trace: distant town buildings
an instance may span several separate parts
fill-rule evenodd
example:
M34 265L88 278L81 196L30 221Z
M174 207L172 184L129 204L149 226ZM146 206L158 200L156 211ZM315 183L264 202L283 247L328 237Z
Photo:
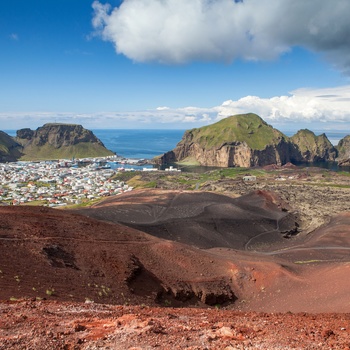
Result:
M65 206L71 204L79 204L84 201L98 199L107 196L119 194L123 192L132 190L133 189L121 181L112 179L112 177L117 171L104 166L98 166L101 161L107 161L101 158L88 161L88 165L78 167L76 161L65 160L55 161L29 162L0 163L0 202L13 205L26 204L34 202L40 205L46 205L51 207L60 206Z
M126 167L137 165L137 160L124 160L117 159L117 156L97 158L33 162L25 161L20 162L0 163L0 203L12 205L27 204L31 203L39 205L44 205L52 207L80 204L84 202L102 198L107 196L120 194L126 191L130 191L133 189L123 182L113 178L113 175L120 171L134 171L134 169ZM141 171L158 171L157 169L149 168L144 167ZM171 166L167 171L180 171Z

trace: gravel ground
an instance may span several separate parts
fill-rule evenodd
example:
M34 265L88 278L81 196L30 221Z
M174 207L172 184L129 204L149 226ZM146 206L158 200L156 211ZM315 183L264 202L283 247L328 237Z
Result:
M158 308L69 303L26 301L0 303L0 350L39 349L127 349L131 350L166 349L223 349L227 350L240 349L340 349L345 350L350 348L350 314L284 314L246 313L223 310Z

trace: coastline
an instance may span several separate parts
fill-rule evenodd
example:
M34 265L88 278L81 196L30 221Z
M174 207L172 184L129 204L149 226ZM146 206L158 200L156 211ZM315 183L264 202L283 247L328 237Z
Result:
M151 159L174 148L181 139L186 130L178 129L92 129L91 131L103 142L106 148L126 158L137 159ZM335 146L340 142L338 141L350 133L343 130L326 131L324 130L318 130L314 133L317 135L325 133L330 142ZM297 131L287 131L281 130L285 135L289 137L295 134ZM16 130L2 130L12 136L16 136Z

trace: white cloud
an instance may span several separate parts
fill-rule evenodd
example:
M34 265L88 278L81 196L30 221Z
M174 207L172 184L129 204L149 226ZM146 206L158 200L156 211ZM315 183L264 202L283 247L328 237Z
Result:
M113 43L117 52L139 62L152 61L167 63L181 63L196 60L209 61L207 60L231 61L237 58L252 60L261 60L272 59L296 46L302 46L315 51L323 52L335 63L345 68L350 66L350 22L347 17L350 12L350 2L346 0L309 0L305 1L285 0L245 0L241 1L223 0L124 0L119 7L112 8L109 4L102 5L98 0L93 3L94 15L92 23L95 29L103 39Z
M342 86L333 88L319 89L303 88L291 92L289 96L281 96L265 99L254 96L248 96L235 101L230 100L215 108L217 112L217 119L221 119L230 115L249 112L253 112L259 115L266 121L283 123L290 122L297 123L310 122L350 122L350 86Z
M188 124L194 124L201 125L209 123L213 120L207 115L200 113L190 113L184 108L175 109L167 108L156 108L153 110L122 112L79 113L81 114L66 112L22 112L0 113L0 120L3 130L17 130L23 128L29 128L34 129L41 126L46 123L58 122L59 123L72 123L81 124L86 128L92 129L115 128L140 128L168 128L166 127L188 128ZM210 109L198 109L198 111L202 111L206 110L210 113Z
M168 107L156 107L151 110L139 111L119 112L83 113L39 113L35 112L29 113L0 113L0 123L4 129L16 129L28 127L35 128L49 122L75 123L80 124L87 128L175 128L184 129L211 124L223 118L236 114L253 112L259 115L267 122L278 128L282 125L291 129L304 128L311 124L316 125L318 129L350 129L350 85L338 87L319 89L303 88L293 91L287 96L277 96L269 98L262 98L255 96L247 96L237 100L226 100L221 105L209 108L193 107L172 108Z

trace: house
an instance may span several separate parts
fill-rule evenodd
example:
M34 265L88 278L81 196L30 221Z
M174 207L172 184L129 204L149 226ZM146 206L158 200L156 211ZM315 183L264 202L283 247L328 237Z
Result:
M256 176L251 175L247 175L243 177L243 181L248 182L255 182L256 180Z

